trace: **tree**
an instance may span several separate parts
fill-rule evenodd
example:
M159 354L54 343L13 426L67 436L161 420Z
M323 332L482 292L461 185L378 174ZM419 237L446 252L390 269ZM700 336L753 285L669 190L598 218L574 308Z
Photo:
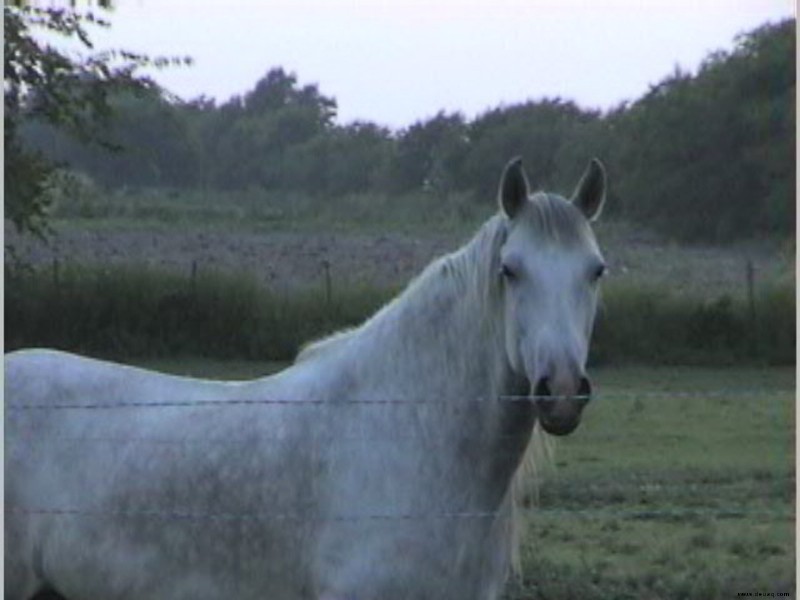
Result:
M390 191L403 192L424 189L432 189L439 192L446 192L453 188L468 147L467 129L463 116L459 113L447 114L441 110L437 115L425 121L420 121L401 132L397 139L394 157L390 167L387 184Z
M612 167L622 174L617 187L627 215L684 240L716 242L764 234L790 234L794 225L795 37L795 20L785 20L738 36L733 52L715 52L708 57L695 76L678 69L615 119L618 126Z
M389 131L370 123L356 122L348 125L332 128L302 144L292 146L284 160L285 184L288 189L302 191L313 196L340 197L348 194L368 192L376 187L381 173L389 156L392 142Z
M572 102L554 98L494 109L478 117L470 124L469 133L471 148L464 170L462 182L476 193L480 202L496 194L497 174L509 158L518 155L523 156L534 188L555 188L573 181L576 176L574 168L562 175L558 160L565 144L576 145L575 139L582 137L582 130L599 119L599 114L581 109ZM581 170L587 158L585 153L580 160Z
M92 10L79 11L73 2L69 8L39 8L25 2L7 0L4 7L4 108L4 138L6 186L6 215L19 230L43 235L47 227L47 201L45 192L56 166L39 152L26 148L20 140L20 126L23 120L42 121L84 141L109 144L104 140L103 129L113 113L110 98L119 93L161 92L152 78L140 74L141 69L148 66L163 67L172 64L188 64L188 58L154 58L121 50L94 52L88 31L91 26L108 27L109 23L101 18ZM72 58L35 34L47 32L80 42L87 54ZM110 0L99 0L97 8L101 11L110 9Z
M286 162L293 148L308 144L318 136L327 135L333 128L333 121L336 115L336 101L320 93L316 85L298 86L297 76L275 67L258 81L252 90L241 97L234 97L220 107L209 120L204 145L214 167L213 181L216 186L228 189L234 189L253 185L273 190L287 189L288 180L296 180L296 168Z

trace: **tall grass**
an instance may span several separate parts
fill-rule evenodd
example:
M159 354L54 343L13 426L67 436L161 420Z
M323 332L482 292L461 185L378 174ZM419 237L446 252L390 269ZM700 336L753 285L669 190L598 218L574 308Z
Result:
M190 276L137 267L91 268L67 265L57 269L31 270L6 269L6 348L44 346L118 358L173 356L177 355L290 361L304 343L336 330L362 322L398 291L364 286L321 288L279 293L265 288L250 276L209 271ZM598 317L590 360L595 364L793 364L795 359L795 294L792 286L785 284L762 289L756 300L755 320L749 307L724 295L711 302L650 288L612 286L605 292Z
M362 230L366 227L402 226L415 231L433 229L440 233L443 228L458 231L470 231L489 216L494 207L491 203L479 204L467 193L437 196L430 192L415 192L397 196L375 193L351 194L335 198L335 203L326 198L299 193L277 193L258 188L229 191L212 190L146 189L104 191L85 182L77 192L53 194L51 215L55 220L91 223L109 222L149 227L216 226L267 229L278 227L285 229L289 224L306 228L355 228Z
M596 324L591 358L594 363L729 365L746 363L795 364L795 290L788 282L763 287L756 296L754 307L725 293L712 300L700 299L653 287L610 286L604 292Z
M337 290L312 289L290 293L276 293L264 288L251 276L206 271L193 277L138 267L103 269L68 266L56 271L6 272L6 348L45 346L119 358L187 355L209 357L272 360L291 360L303 343L340 328L355 325L375 310L393 294L389 291L359 287Z

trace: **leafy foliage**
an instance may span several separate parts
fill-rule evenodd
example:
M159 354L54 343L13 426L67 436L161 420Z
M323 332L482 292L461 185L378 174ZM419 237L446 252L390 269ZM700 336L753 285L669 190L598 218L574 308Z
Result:
M143 67L185 63L188 59L155 58L120 50L93 52L73 57L46 40L57 36L78 41L84 50L93 50L88 30L92 26L108 27L108 23L91 10L83 12L74 8L38 7L27 2L6 2L4 6L4 138L7 217L20 229L42 234L45 230L47 205L46 192L56 166L39 151L26 146L20 141L22 123L43 122L83 142L106 142L102 133L112 114L111 98L116 94L159 90L153 80L138 73ZM97 3L100 11L110 7L108 0Z
M498 173L510 156L523 155L535 186L568 191L592 155L606 161L612 183L609 212L651 225L676 239L713 242L765 235L790 236L794 224L795 20L766 25L736 38L733 50L711 53L695 75L677 69L638 100L604 114L555 97L492 109L470 121L460 114L442 112L395 132L371 123L336 124L336 101L281 68L270 69L248 93L219 105L205 98L179 103L153 91L132 95L127 88L105 97L105 105L120 114L108 132L112 142L129 150L123 157L111 155L101 147L88 148L50 127L25 125L26 152L47 151L50 158L67 161L105 186L174 187L226 190L259 190L267 194L303 195L315 202L344 201L348 195L367 193L405 197L413 193L435 194L445 204L470 195L483 204L494 195ZM85 106L91 115L92 102L85 97L67 102L67 106Z
M795 156L794 149L795 113L795 21L786 21L777 25L767 25L738 37L734 51L711 54L695 77L677 70L627 110L611 117L621 133L621 144L614 145L613 164L622 174L617 190L626 212L636 219L653 222L660 228L684 239L712 241L765 232L791 233L794 221Z

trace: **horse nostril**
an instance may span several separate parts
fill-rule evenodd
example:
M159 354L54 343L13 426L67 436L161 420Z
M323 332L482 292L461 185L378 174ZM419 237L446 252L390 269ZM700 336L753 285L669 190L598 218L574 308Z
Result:
M539 398L544 397L548 397L552 395L548 382L548 378L543 376L537 383L534 389L534 397Z
M584 403L588 402L591 398L592 390L591 384L588 378L582 376L579 386L578 390L577 395Z

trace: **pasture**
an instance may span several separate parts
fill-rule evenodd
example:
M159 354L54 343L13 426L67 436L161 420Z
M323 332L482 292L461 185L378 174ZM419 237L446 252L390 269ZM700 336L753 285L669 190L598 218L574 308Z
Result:
M531 487L522 548L522 576L507 587L506 600L641 598L723 599L745 592L790 592L794 590L794 431L793 368L754 368L771 360L762 347L758 358L730 356L729 325L746 319L745 265L749 259L755 266L759 308L779 306L760 322L762 338L783 349L795 346L787 337L793 329L793 250L786 244L770 242L723 247L681 246L622 222L599 222L598 238L610 265L595 343L594 365L701 361L707 364L739 364L735 370L670 367L608 367L591 370L599 396L587 409L582 428L572 437L558 441L553 464L537 489ZM12 324L62 334L66 346L181 375L235 380L263 375L281 368L285 362L219 361L206 338L181 338L187 329L204 334L226 327L225 356L285 359L293 355L300 342L362 319L436 255L456 247L474 228L481 211L434 215L418 222L413 198L406 207L355 197L352 220L335 221L333 214L273 213L263 218L210 198L222 214L191 214L181 206L182 198L160 195L136 213L63 214L54 223L57 235L49 246L8 236L21 257L33 265L34 275L26 274L6 289L20 296L25 313ZM670 333L697 330L703 339L689 346ZM189 349L206 354L206 358L173 358ZM775 284L782 289L780 298L761 294ZM720 390L753 390L753 394L717 395ZM629 330L643 343L629 348ZM284 329L274 329L270 319L284 323ZM785 351L775 363L788 364ZM608 327L622 334L609 338Z
M506 597L510 600L570 599L586 600L642 598L708 600L733 598L740 592L795 592L794 508L794 392L794 368L753 369L649 368L599 368L593 372L598 398L587 408L583 424L576 435L557 441L553 464L530 499L523 545L521 579L511 583ZM233 362L198 359L143 361L142 366L173 373L234 379L259 376L282 368L282 363ZM719 394L719 390L734 390L730 395Z
M346 197L330 203L320 203L301 196L270 195L254 191L234 193L148 190L140 191L88 194L57 199L53 211L54 236L49 244L18 236L12 228L6 227L6 240L27 263L49 267L55 260L107 266L146 265L188 276L194 263L201 272L217 270L249 273L276 291L322 285L328 264L334 290L359 285L396 288L403 285L435 257L456 248L473 234L478 225L497 209L494 200L452 197L443 202L423 193L397 198L371 194ZM794 243L766 239L720 246L710 245L684 245L632 223L604 217L596 225L597 236L609 266L609 282L630 287L646 286L713 300L725 293L737 300L746 297L746 261L754 264L756 285L791 282L794 276Z
M352 283L345 285L331 276L329 283L289 290L260 283L254 273L199 270L186 276L171 271L128 264L84 266L67 262L18 270L6 269L6 348L50 347L119 360L148 357L203 356L216 358L291 361L303 344L336 330L360 324L397 292L397 288ZM744 299L725 295L711 299L672 289L630 286L610 275L604 288L589 361L591 365L625 364L786 365L795 363L794 285L760 286L754 295L756 320Z
M607 178L601 162L591 159L571 199L541 192L531 195L520 157L508 162L501 177L500 208L462 248L433 262L401 295L361 326L305 348L291 367L278 375L235 385L172 377L52 351L32 350L7 357L5 394L14 416L9 420L8 507L19 515L7 527L6 593L19 599L47 589L72 597L235 598L499 598L515 548L514 499L508 496L534 424L550 435L566 435L574 431L593 390L584 370L600 280L606 268L589 224L601 212ZM67 454L61 444L86 432L123 433L141 443L154 439L268 441L270 451L241 452L226 444L213 450L191 443L173 455L122 450L118 462L80 442ZM179 523L187 511L225 523L231 518L259 518L247 536L228 526L213 540L194 537ZM130 517L136 510L140 516L163 515L170 523L146 535ZM49 516L66 512L88 516L65 527ZM92 425L74 410L98 410ZM74 415L53 420L53 410L71 410ZM45 437L33 451L28 444L33 437ZM76 561L74 547L84 551Z

